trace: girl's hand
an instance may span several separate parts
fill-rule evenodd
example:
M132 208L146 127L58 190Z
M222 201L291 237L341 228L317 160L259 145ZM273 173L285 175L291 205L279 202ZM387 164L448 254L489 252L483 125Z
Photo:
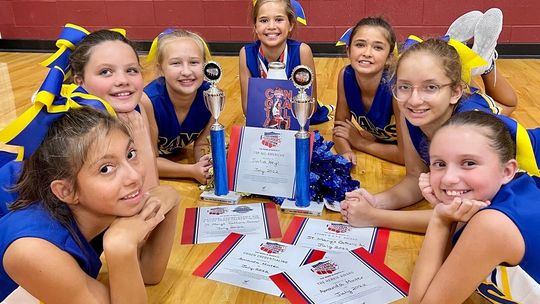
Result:
M356 165L356 155L354 151L348 151L341 154L341 155L350 162L354 165Z
M432 207L434 207L438 204L443 202L437 199L434 193L430 183L430 173L421 173L419 177L419 182L418 184L424 198L430 203Z
M178 205L179 201L179 195L177 191L173 187L164 185L160 185L151 189L145 194L146 198L146 204L153 202L157 203L160 207L157 213L157 216L164 216L172 209Z
M351 192L347 192L346 195L345 200L341 202L341 212L343 220L347 222L351 225L356 227L360 227L373 226L374 214L377 208L373 206L375 205L375 198L368 192L364 189L360 189Z
M138 135L139 134L146 134L147 131L144 123L142 115L138 112L134 110L134 111L123 113L117 113L118 118L127 126L131 133L134 137Z
M143 208L138 214L128 217L117 217L113 222L105 233L103 243L105 249L123 250L136 249L143 243L147 236L164 218L163 212L160 212L161 206L157 201L147 199Z
M198 182L202 184L206 184L208 179L212 176L211 175L209 171L212 166L210 154L206 154L201 157L198 162L192 165L193 178L195 178Z
M490 205L490 201L480 201L476 200L464 199L457 197L449 204L437 204L434 209L434 216L438 217L442 220L447 223L458 222L468 222L479 210L484 208Z

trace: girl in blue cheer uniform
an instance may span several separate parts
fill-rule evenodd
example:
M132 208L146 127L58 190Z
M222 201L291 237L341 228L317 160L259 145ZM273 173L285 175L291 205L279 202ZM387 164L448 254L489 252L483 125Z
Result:
M120 119L129 126L134 135L135 144L141 151L139 157L143 162L147 171L145 185L145 189L149 189L159 184L154 154L151 149L146 149L150 144L150 138L145 110L138 113L134 108L138 107L143 89L143 80L138 56L134 44L126 38L124 33L119 30L100 30L90 33L83 28L72 24L67 24L58 41L68 40L72 49L66 49L64 55L69 55L69 60L62 62L58 59L48 66L55 70L61 69L65 75L71 73L74 84L62 86L62 78L56 79L48 76L44 82L58 87L60 94L56 99L71 100L78 101L97 97L109 104ZM7 204L12 203L17 195L9 190L16 181L23 165L20 161L12 161L0 168L0 188L0 216L8 212ZM36 103L40 103L41 95L43 91L38 92ZM54 54L51 58L56 58Z
M258 40L245 46L240 50L239 59L239 71L241 91L242 108L245 115L247 110L247 102L248 80L250 77L261 78L266 78L268 66L268 62L279 61L285 64L287 77L290 78L293 69L299 65L306 65L313 71L312 96L317 100L317 88L315 66L312 52L310 47L306 44L294 40L288 39L296 23L296 16L290 0L259 0L254 3L252 14L252 18L254 25L254 30ZM330 106L321 105L317 102L317 108L310 121L311 124L317 124L325 122L329 120L329 116L334 109Z
M391 76L388 69L396 57L394 32L390 24L380 17L368 17L361 20L352 28L347 31L339 42L347 45L347 53L351 63L341 71L338 80L338 93L334 133L337 151L352 162L356 163L355 149L399 164L404 164L402 147L396 117L400 112L393 100L390 88ZM494 56L496 43L502 28L502 12L497 9L491 9L484 13L473 11L457 18L450 27L447 34L451 38L465 42L474 36L475 42L472 49L488 63L473 70L473 75L481 75L486 93L497 102L502 114L508 115L514 110L517 103L516 94L506 79L494 68L496 56ZM361 128L359 131L352 121L352 117ZM472 94L471 97L476 98L483 95ZM465 81L470 82L469 76Z
M162 76L153 81L145 87L142 103L149 115L148 116L153 147L158 157L157 161L159 175L163 177L184 177L193 178L204 185L210 176L209 171L211 165L208 153L209 147L208 139L211 123L211 114L205 105L203 92L209 88L209 83L204 81L203 68L209 54L206 50L206 45L200 36L188 31L180 30L167 30L157 37L156 51L150 51L156 54L155 62L157 69ZM181 164L165 157L177 154L192 142L195 164Z
M173 240L177 215L178 194L173 188L162 186L153 189L151 193L161 193L161 199L155 199L143 193L145 171L127 127L108 114L88 107L72 109L52 123L44 140L37 150L25 161L21 176L15 188L19 194L17 201L11 205L12 211L0 219L0 302L26 293L46 303L107 303L123 301L146 303L147 296L144 284L155 284L160 281L165 271ZM108 286L96 280L101 264L99 257L103 251L107 262L109 278Z
M401 113L400 125L403 135L403 144L406 174L400 182L386 191L373 195L364 189L347 194L342 206L342 214L344 219L354 226L377 226L416 231L425 231L432 210L412 211L397 211L384 209L397 209L411 205L422 199L422 194L417 184L420 174L428 171L429 160L428 145L435 131L455 113L473 110L480 110L492 113L497 110L491 99L477 91L467 96L463 96L460 58L456 50L445 41L437 39L432 39L412 45L400 57L396 66L396 82L393 87L393 93ZM505 116L499 116L510 131L517 145L518 165L532 175L540 176L539 164L540 146L540 129L526 130L515 121Z
M537 223L540 213L540 208L537 203L540 192L533 177L525 173L516 173L518 167L516 159L514 142L504 123L491 115L477 110L455 114L435 132L430 145L430 172L420 177L419 184L426 199L433 205L434 209L412 277L409 299L411 303L463 303L476 288L485 297L495 303L537 303L540 299L540 246L537 241L540 235ZM497 276L497 272L504 272L502 276Z
M380 17L369 17L361 20L352 28L350 38L347 45L347 53L351 63L340 71L338 79L338 92L335 121L333 136L337 152L356 165L355 149L396 163L403 164L403 154L398 148L398 132L394 113L399 113L396 104L392 102L391 82L388 67L393 62L396 39L394 32L390 24ZM358 130L352 122L352 116L362 129Z

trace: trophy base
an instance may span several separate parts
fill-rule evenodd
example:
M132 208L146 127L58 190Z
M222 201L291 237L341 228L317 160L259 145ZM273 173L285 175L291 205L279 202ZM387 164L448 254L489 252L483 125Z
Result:
M320 216L322 215L322 211L324 207L324 203L323 202L319 202L311 201L309 206L307 207L302 207L296 206L295 202L296 201L292 200L285 199L281 205L281 209L283 212L297 214L311 215L316 216Z
M233 191L229 191L226 195L223 195L219 196L214 193L214 190L210 190L206 191L203 191L200 196L200 199L209 201L213 201L228 204L234 205L239 203L241 197L238 193Z

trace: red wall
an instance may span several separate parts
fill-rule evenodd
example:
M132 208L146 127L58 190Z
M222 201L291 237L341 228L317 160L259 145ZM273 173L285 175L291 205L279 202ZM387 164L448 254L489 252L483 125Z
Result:
M54 40L65 23L69 22L84 26L90 30L108 27L123 27L127 29L129 38L137 40L150 40L166 27L180 27L198 32L209 41L220 42L236 42L253 40L251 24L249 20L251 0L205 0L199 1L181 0L177 1L155 0L106 1L52 0L0 0L0 32L3 38L12 39L33 39ZM300 0L307 16L308 27L300 26L294 34L294 38L307 42L331 42L336 40L346 29L364 16L373 15L384 15L395 27L400 40L410 33L421 35L439 35L445 32L447 27L454 18L467 11L474 9L485 10L493 6L501 8L504 13L504 28L499 42L508 43L540 43L540 0L441 0Z

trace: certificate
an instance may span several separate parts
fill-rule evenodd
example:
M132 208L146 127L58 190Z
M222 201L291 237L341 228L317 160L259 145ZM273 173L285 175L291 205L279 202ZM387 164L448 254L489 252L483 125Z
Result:
M272 281L282 290L287 298L294 304L299 303L325 304L338 303L389 303L403 298L408 295L409 283L380 261L371 255L363 248L358 248L353 251L343 252L322 260L271 276Z
M210 255L193 273L194 275L277 296L282 296L280 289L270 280L269 276L289 269L293 269L305 264L319 260L324 257L324 252L304 248L251 236L247 236L235 233L231 233Z
M220 242L228 236L230 232L235 232L250 235L254 235L263 238L271 238L280 237L281 233L276 208L274 203L257 203L253 204L191 208L186 209L181 242L183 244L194 244Z
M384 261L388 241L389 233L389 229L373 228L361 228L353 227L345 223L309 218L295 216L284 235L282 242L309 248L321 250L329 253L333 253L347 251L362 247L382 261Z
M243 128L235 126L232 131L228 159L229 189L232 191L290 198L294 196L295 166L295 135L296 131L247 127Z

